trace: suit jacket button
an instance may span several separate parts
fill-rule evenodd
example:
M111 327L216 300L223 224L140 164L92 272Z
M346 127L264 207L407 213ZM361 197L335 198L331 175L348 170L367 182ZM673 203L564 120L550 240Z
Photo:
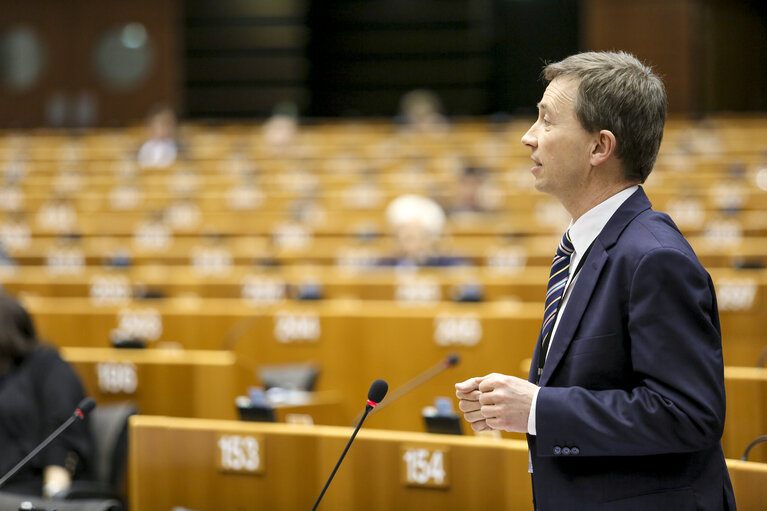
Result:
M558 456L559 455L562 453L562 450L560 446L555 446L553 449L553 454Z
M572 447L570 450L571 454L573 455L577 455L581 452L580 451L578 447Z
M569 447L565 447L563 448L562 449L562 455L568 456L571 454L571 450Z

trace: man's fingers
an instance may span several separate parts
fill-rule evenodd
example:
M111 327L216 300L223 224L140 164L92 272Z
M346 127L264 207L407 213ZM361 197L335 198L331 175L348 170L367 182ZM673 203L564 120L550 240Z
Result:
M472 400L474 401L466 400L461 400L458 404L459 409L464 413L469 412L476 411L480 409L481 405L478 401Z
M483 421L486 419L485 418L481 412L481 411L478 410L476 411L469 412L464 414L464 417L467 422L473 423L479 421Z
M478 400L481 405L489 405L496 404L496 395L492 392L485 392L480 394Z
M456 393L460 392L464 394L479 390L479 385L482 379L481 377L475 377L455 384Z
M456 391L456 395L459 400L478 401L481 393L477 390L466 393Z
M481 392L491 392L501 384L503 378L508 378L510 377L495 373L491 373L481 379L478 383L478 390Z
M500 411L499 407L495 406L482 406L479 410L483 418L488 419L495 418L499 416Z

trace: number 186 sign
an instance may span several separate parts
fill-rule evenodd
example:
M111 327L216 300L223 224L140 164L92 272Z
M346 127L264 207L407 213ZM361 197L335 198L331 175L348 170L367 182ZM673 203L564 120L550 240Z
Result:
M448 488L450 484L449 477L449 450L444 447L424 446L402 445L402 461L401 468L403 485L434 488Z

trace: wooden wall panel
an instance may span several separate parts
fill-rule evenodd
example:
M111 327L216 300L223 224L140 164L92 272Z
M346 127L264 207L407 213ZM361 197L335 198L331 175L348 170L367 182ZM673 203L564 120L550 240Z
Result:
M19 93L0 86L0 127L18 128L44 126L51 123L67 127L78 126L84 122L97 125L117 125L142 120L151 107L160 102L178 106L181 88L179 80L180 66L179 61L181 40L178 29L179 13L179 0L157 2L150 0L119 1L73 0L66 2L55 0L31 0L23 2L0 0L0 5L3 15L0 21L0 33L9 28L21 25L29 27L39 34L44 46L45 64L40 82L28 91ZM132 22L142 23L146 29L153 56L148 78L129 90L116 90L103 83L94 67L94 51L100 40L108 31ZM92 108L90 115L78 116L78 99L86 96ZM50 108L56 101L59 97L60 115L50 115Z
M635 55L644 62L650 65L663 77L667 90L670 112L688 114L701 110L700 82L703 75L700 46L700 27L698 2L694 0L629 0L618 2L610 0L588 0L583 3L582 22L584 26L583 50L592 51L624 50Z

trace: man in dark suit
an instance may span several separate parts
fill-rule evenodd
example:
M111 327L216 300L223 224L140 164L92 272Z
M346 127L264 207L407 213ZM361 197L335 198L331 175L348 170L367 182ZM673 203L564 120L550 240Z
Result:
M545 67L544 76L549 83L538 107L540 116L521 140L533 152L535 188L556 197L573 217L556 253L547 290L543 325L533 356L529 381L496 373L455 384L460 407L474 430L496 429L528 433L535 508L539 511L648 510L734 510L735 504L720 441L726 414L720 328L713 282L669 216L654 211L641 186L655 164L666 115L666 94L661 80L633 56L623 53L582 53Z

